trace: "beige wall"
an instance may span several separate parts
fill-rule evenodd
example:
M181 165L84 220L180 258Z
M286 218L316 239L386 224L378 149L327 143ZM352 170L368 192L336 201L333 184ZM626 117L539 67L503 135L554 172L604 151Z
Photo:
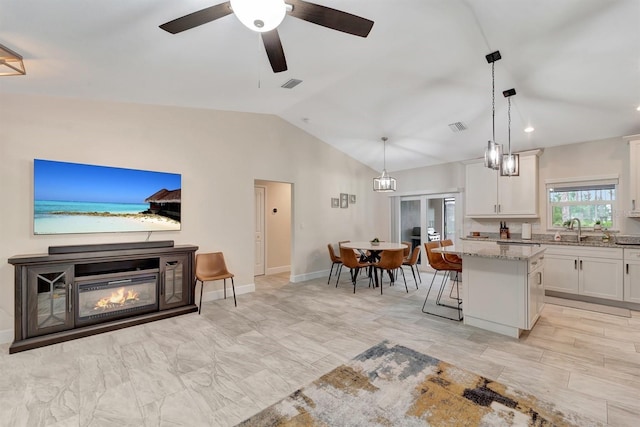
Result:
M37 158L129 168L182 173L183 193L182 232L153 233L151 240L173 240L178 244L196 244L203 251L222 250L240 289L249 290L253 288L253 261L253 249L254 180L259 179L293 183L291 275L297 281L324 274L328 268L327 243L346 239L366 239L377 225L372 214L375 198L369 185L376 172L275 116L217 111L3 94L3 108L0 117L0 193L4 202L0 214L0 324L0 342L13 339L14 268L6 262L7 258L19 254L45 253L50 245L62 245L139 241L147 239L146 233L131 233L35 236L32 230L33 200L33 159ZM348 209L331 209L329 200L342 192L358 195L358 203ZM212 292L221 288L221 284L208 283L204 292Z
M285 183L257 180L255 185L265 187L265 239L266 257L265 274L271 274L290 271L291 257L291 236L292 204L291 197L292 184ZM275 214L273 211L274 208L278 210Z

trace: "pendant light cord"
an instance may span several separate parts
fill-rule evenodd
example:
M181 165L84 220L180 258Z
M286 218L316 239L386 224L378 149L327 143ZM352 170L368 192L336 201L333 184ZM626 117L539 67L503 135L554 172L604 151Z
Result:
M511 156L511 142L510 138L511 118L511 98L509 97L507 98L508 102L508 137L509 155L509 159Z
M493 142L496 143L495 134L495 62L492 62L492 132Z

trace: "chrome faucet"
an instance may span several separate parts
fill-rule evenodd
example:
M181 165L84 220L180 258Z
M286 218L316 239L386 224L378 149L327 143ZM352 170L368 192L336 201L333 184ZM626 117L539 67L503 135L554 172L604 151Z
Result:
M583 238L583 236L581 234L581 223L579 219L577 218L572 218L570 224L570 229L573 230L573 223L576 222L577 222L578 226L577 235L577 241L580 242Z

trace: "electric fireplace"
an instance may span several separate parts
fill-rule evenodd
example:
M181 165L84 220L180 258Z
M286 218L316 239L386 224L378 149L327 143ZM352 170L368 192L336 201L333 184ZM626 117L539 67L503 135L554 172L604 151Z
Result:
M141 275L121 274L111 279L85 282L78 282L76 287L77 299L76 325L81 325L102 322L106 319L116 319L133 315L158 310L157 289L158 278L157 274L147 274Z

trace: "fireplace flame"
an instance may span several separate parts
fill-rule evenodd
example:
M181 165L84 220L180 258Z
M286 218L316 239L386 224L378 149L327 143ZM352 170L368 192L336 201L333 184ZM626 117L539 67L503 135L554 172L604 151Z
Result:
M102 309L106 309L124 305L130 301L135 301L139 300L139 294L132 290L127 290L123 287L117 290L116 292L112 292L111 296L102 298L97 302L94 308L95 310Z

